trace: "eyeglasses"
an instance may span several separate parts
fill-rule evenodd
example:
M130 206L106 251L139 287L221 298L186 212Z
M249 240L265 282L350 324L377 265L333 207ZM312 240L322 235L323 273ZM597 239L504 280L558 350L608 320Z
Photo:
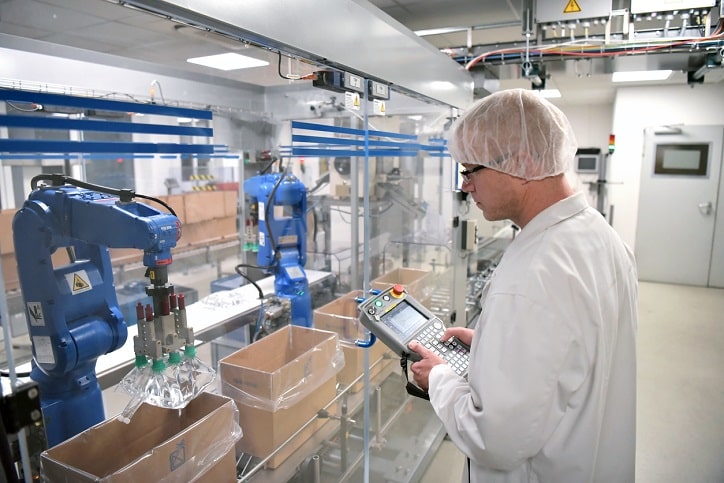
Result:
M469 170L468 169L460 171L460 174L465 182L470 182L472 179L472 175L476 172L485 168L487 166L479 165Z

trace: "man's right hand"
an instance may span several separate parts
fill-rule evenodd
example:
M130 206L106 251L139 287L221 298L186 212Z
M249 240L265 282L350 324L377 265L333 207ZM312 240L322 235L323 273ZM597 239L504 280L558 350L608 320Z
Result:
M472 341L474 333L473 329L462 327L450 327L446 329L441 341L448 341L451 337L455 337L461 342L469 347L471 346Z

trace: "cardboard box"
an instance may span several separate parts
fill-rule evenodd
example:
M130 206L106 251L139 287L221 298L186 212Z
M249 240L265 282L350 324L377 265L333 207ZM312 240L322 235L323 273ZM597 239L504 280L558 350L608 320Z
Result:
M111 262L113 266L134 263L142 263L144 251L134 248L109 248L109 254L111 258ZM172 248L172 254L174 253Z
M172 208L182 225L186 222L185 209L184 194L173 194L175 195L159 196L157 197L162 200ZM155 203L151 205L162 211L166 211L164 207Z
M235 190L222 191L224 200L224 217L237 216L238 212L238 200L239 196L238 191L238 185Z
M349 392L354 394L360 391L364 388L364 380L362 379L355 383L353 383L356 379L362 375L365 367L364 362L364 348L342 344L342 347L345 359L345 366L337 375L337 382L345 387L349 387ZM378 340L369 349L370 379L371 381L386 369L399 362L399 356L392 355L392 352L385 344Z
M425 270L409 268L397 268L371 281L370 285L372 289L384 290L396 284L403 285L409 294L422 303L429 299L434 289L434 283L432 273Z
M313 314L314 325L316 329L325 330L337 333L341 342L345 360L344 368L337 375L337 382L345 386L351 386L350 392L355 393L363 388L363 382L351 383L363 373L365 368L364 361L364 353L365 349L354 345L356 340L367 340L367 332L363 325L359 322L357 309L358 305L356 298L363 296L363 291L352 291L315 310ZM386 353L391 352L383 343L378 341L370 347L369 362L371 368L370 377L374 377L386 366L388 361L380 361Z
M12 221L17 210L13 209L9 209L5 210L0 210L0 254L9 254L14 253L14 246L12 226Z
M224 196L224 192L220 191L205 191L203 192L194 192L184 194L185 223L190 224L218 218L223 218L225 213Z
M330 331L338 334L340 342L352 344L357 340L366 340L366 328L358 321L358 304L356 297L364 297L364 292L360 290L355 290L344 295L313 311L313 324L316 329Z
M261 458L265 458L275 453L266 463L269 468L276 468L329 420L315 417L319 410L329 405L336 395L336 374L344 364L343 355L336 333L296 326L287 326L219 360L219 372L222 394L234 398L239 409L239 422L245 435L236 447L240 451ZM303 427L303 431L292 440L285 444L288 439Z
M239 183L237 182L217 182L215 185L217 190L226 191L233 191L237 193L238 193L239 189Z
M236 225L237 221L236 216L203 221L191 224L182 225L182 235L178 243L179 248L189 245L200 245L238 237L238 233Z
M19 280L15 255L14 253L1 254L2 270L6 291L13 291L19 289Z
M107 420L41 453L41 473L45 481L74 483L87 482L124 483L175 481L212 483L221 482L236 482L235 443L242 434L237 424L238 412L235 404L230 398L203 392L181 410L171 410L144 404L137 410L129 424L122 423L115 418Z

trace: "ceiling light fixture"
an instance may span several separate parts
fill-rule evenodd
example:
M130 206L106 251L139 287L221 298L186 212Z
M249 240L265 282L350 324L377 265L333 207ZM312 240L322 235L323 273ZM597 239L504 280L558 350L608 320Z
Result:
M264 66L269 65L269 62L246 56L235 53L227 53L223 54L220 54L202 57L188 58L187 62L205 66L221 70L227 71L247 68Z
M650 81L663 80L668 79L672 72L672 70L649 70L647 71L626 71L614 72L612 76L612 82L627 82Z

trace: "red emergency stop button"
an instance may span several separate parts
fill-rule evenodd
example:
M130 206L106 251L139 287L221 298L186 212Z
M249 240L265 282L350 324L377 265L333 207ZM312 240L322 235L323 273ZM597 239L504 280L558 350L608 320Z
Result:
M396 284L392 287L391 294L392 296L396 298L401 298L403 293L404 293L404 287L400 284Z

